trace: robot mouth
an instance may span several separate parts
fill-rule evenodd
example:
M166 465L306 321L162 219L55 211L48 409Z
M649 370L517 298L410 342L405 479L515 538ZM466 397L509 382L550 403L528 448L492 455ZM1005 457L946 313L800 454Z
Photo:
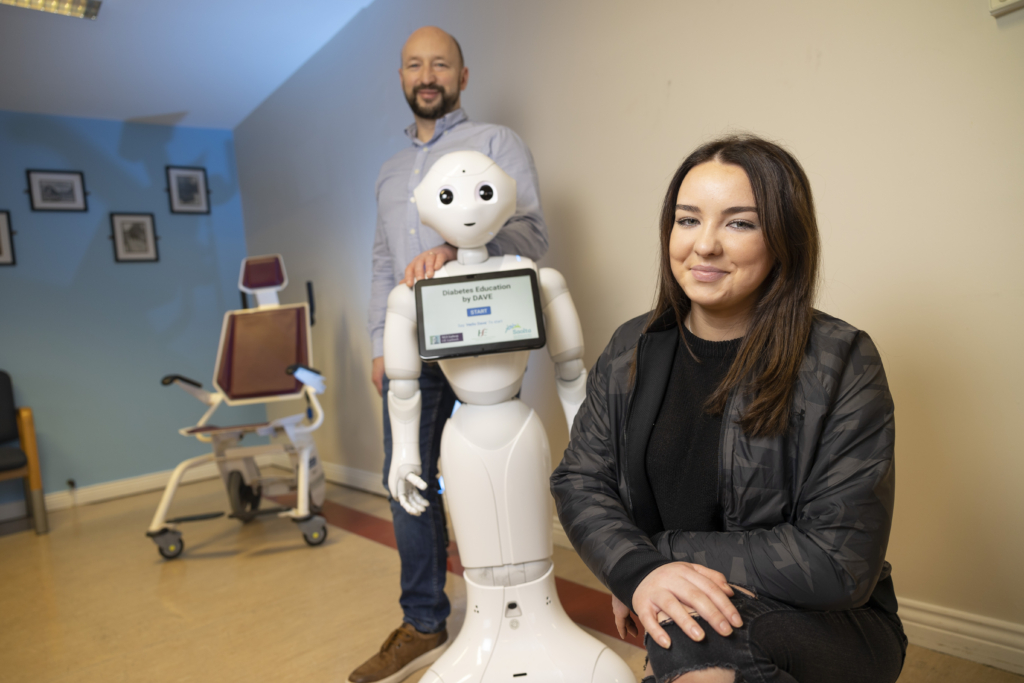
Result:
M473 223L464 223L464 226L469 227L471 227L475 225L475 222L471 222Z

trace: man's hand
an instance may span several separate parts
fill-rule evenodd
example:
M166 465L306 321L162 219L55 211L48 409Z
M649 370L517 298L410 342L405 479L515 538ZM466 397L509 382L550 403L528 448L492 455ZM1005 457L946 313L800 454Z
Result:
M719 633L723 636L731 635L733 628L742 626L742 619L730 599L734 592L723 574L698 564L675 562L662 566L648 574L635 590L632 600L633 606L642 624L654 640L667 649L671 643L667 634L658 621L669 617L694 641L701 641L706 635L690 614L699 615Z
M445 263L457 258L457 249L446 243L422 253L414 258L406 268L403 283L412 288L417 280L432 278L436 270L440 269Z
M379 395L383 396L383 381L385 369L383 355L372 359L372 381L377 390Z
M629 607L624 604L616 597L612 594L612 609L616 627L620 637L625 641L627 634L634 637L640 635L637 626L631 615Z

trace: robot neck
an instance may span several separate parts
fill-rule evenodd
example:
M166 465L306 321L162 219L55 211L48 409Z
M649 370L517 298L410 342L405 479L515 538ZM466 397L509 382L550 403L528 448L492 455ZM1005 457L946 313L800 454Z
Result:
M461 247L458 249L457 256L458 263L465 265L473 265L485 262L490 257L485 245L480 247Z

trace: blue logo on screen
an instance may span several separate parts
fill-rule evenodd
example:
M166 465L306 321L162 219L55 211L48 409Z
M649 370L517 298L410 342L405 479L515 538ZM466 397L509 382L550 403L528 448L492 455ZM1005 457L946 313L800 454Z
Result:
M491 314L491 307L485 307L471 308L467 310L468 316L471 317Z

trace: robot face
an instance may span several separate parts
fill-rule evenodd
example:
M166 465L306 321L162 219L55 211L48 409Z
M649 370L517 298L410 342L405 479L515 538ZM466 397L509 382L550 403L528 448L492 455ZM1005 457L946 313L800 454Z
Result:
M448 153L434 164L414 192L421 222L437 231L448 243L458 247L479 247L488 243L515 212L516 200L516 182L486 155L472 150Z

